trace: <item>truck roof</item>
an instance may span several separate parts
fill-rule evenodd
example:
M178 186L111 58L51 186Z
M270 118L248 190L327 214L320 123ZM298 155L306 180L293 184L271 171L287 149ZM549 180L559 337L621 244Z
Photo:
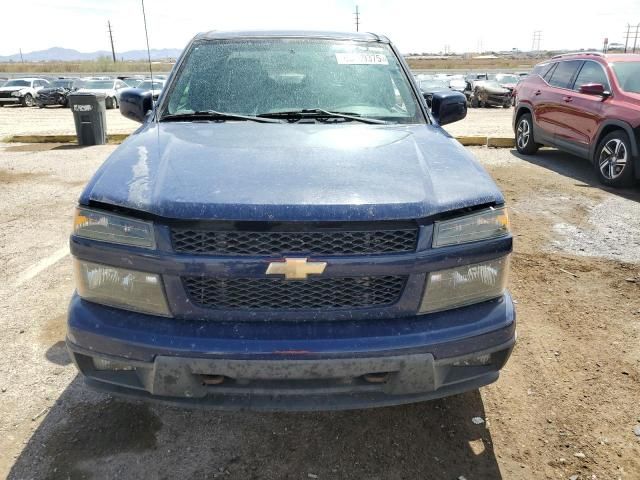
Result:
M195 38L196 40L201 39L211 40L218 39L264 38L311 38L324 39L347 40L377 42L390 43L389 39L385 36L372 33L363 33L345 32L323 31L285 30L268 30L262 31L258 30L248 31L216 31L212 31L199 33Z

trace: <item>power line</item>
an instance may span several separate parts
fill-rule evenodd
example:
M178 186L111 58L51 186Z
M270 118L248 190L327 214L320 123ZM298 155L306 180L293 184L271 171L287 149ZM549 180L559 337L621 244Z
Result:
M116 58L113 40L112 31L110 23L110 21L108 21L108 28L110 39L112 54L113 62L116 63Z
M354 12L355 19L356 31L359 32L360 18L359 7L357 4L355 7L355 14Z

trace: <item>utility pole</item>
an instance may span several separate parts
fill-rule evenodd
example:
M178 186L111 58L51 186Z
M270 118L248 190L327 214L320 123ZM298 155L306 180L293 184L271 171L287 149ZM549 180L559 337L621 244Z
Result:
M632 53L636 54L636 49L639 31L640 29L640 24L637 24L636 26L633 49Z
M357 4L355 7L355 14L354 12L355 19L356 31L359 32L360 18L359 10L359 6Z
M627 24L627 30L625 38L625 44L624 53L627 53L628 43L630 35L631 24Z
M108 21L108 28L110 39L112 54L113 62L116 63L116 58L113 40L112 32L111 28L110 21Z
M25 63L24 62L22 51L20 47L19 51L21 60L21 63Z

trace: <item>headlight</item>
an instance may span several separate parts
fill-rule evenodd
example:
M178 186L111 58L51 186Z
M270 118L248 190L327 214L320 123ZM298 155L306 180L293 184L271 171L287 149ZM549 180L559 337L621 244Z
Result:
M151 314L165 316L172 316L167 303L160 275L109 266L88 262L73 258L74 270L77 292L85 300L110 306Z
M510 224L506 207L492 208L468 215L448 220L435 222L433 244L434 248L471 242L501 237L509 234L510 230Z
M11 94L11 96L18 97L22 95L22 92L18 90L19 91L13 91Z
M499 297L503 294L506 287L509 262L509 256L485 262L432 272L428 276L427 284L420 307L419 313L428 313L470 305Z
M155 242L152 223L112 214L80 207L77 207L74 221L74 235L79 237L102 241L106 242L152 249L155 248Z

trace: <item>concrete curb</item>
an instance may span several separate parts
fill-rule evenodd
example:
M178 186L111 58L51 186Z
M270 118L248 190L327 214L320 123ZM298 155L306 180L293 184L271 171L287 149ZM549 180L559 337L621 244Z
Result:
M59 135L15 135L3 138L1 141L5 143L76 143L76 135L61 134ZM498 148L513 148L515 145L514 139L510 137L463 136L453 137L460 142L463 146L484 146ZM108 143L113 144L118 144L125 140L129 134L118 134L108 134Z
M58 134L54 135L15 135L6 137L1 140L4 143L76 143L77 139L75 134ZM107 142L117 144L125 140L130 134L109 134L107 137Z

